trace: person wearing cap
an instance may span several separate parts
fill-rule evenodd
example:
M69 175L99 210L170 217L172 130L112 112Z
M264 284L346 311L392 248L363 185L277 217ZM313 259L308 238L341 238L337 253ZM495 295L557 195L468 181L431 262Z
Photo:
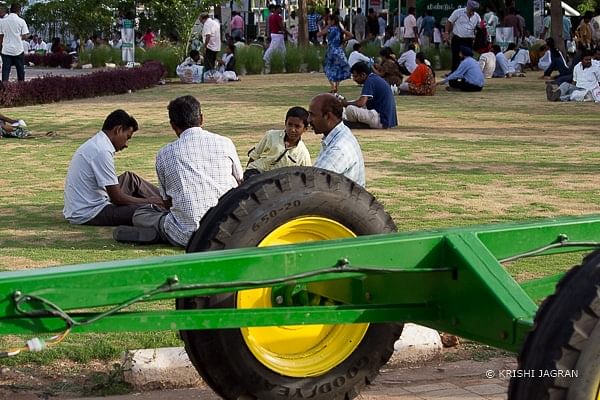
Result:
M221 50L221 44L220 23L209 17L208 13L202 13L199 20L203 23L202 35L204 39L204 70L207 71L215 68L215 63L218 52Z
M478 62L472 58L473 54L471 47L461 46L459 50L459 56L461 61L457 69L436 85L442 85L448 83L446 90L451 91L478 92L483 89L485 79Z
M456 70L460 62L459 53L459 49L464 46L472 49L475 36L476 27L480 25L481 19L480 15L475 10L479 7L479 3L474 0L468 0L466 7L457 9L451 14L446 23L444 35L444 40L448 40L449 33L452 32L451 46L452 52L452 71Z

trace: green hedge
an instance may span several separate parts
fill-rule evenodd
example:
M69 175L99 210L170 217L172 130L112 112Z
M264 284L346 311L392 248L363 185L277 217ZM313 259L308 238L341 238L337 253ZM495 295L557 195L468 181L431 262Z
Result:
M141 48L135 48L135 61L141 63L149 61L158 61L165 67L168 77L176 77L176 68L180 62L176 47L158 45L146 50ZM79 55L79 65L91 64L95 67L104 67L106 63L113 63L119 65L123 65L122 58L122 53L121 49L113 48L109 46L99 46L89 50L84 50Z

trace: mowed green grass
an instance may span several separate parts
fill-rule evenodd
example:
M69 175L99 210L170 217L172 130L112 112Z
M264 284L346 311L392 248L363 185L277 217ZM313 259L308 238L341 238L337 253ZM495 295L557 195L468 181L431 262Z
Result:
M448 93L442 88L435 97L396 97L400 127L388 130L355 130L365 156L368 187L385 206L401 230L407 231L600 212L600 167L598 141L600 130L600 107L589 103L550 103L545 100L544 83L537 78L538 73L529 73L527 78L489 80L483 92L474 94ZM117 172L132 170L155 183L154 158L159 148L176 138L169 127L166 106L171 99L187 93L196 96L202 103L206 129L230 137L236 145L243 164L247 161L246 152L268 129L281 128L287 108L298 105L307 107L312 96L329 89L322 73L243 77L241 82L222 85L191 85L171 84L130 94L2 110L8 116L25 119L37 138L26 140L0 140L2 172L0 176L0 270L11 270L175 254L182 251L164 246L137 247L113 242L110 228L69 225L62 217L63 182L70 159L77 147L99 130L106 115L117 107L133 113L140 123L140 130L130 142L130 147L116 156ZM125 349L181 345L174 331L157 333L72 335L61 347L38 354L22 356L17 360L2 360L1 364L22 363L49 363L61 358L84 362L94 359L113 360ZM520 280L564 270L579 261L581 254L521 261L507 267ZM321 138L308 131L305 140L314 159L319 150ZM355 98L360 90L352 81L341 84L341 93L348 98ZM0 338L0 348L19 343L18 338ZM50 139L42 134L52 129L59 135ZM165 302L160 307L171 307L173 303Z

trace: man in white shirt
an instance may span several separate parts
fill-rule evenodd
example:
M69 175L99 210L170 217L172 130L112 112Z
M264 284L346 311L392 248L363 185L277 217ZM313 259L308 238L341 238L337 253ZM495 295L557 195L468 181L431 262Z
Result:
M373 64L373 60L370 58L366 56L360 51L361 47L362 47L360 43L354 43L353 50L348 57L348 65L351 67L355 64L360 61L362 61L368 64L369 65Z
M410 44L414 44L418 36L417 25L415 14L415 7L408 7L408 15L404 19L404 49L407 50Z
M593 62L590 51L585 51L582 56L581 62L574 67L573 74L573 82L563 82L556 91L549 82L546 88L548 102L549 101L583 101L590 91L598 87L600 83L600 64Z
M314 97L309 104L309 122L315 133L323 135L321 149L313 166L339 173L364 187L366 183L364 162L362 152L359 144L349 128L345 125L342 119L343 113L343 106L336 97L330 94L321 94Z
M30 50L34 52L41 51L46 52L47 50L47 45L45 41L40 37L36 37L34 36L33 42L30 47Z
M215 63L218 52L221 50L221 43L220 24L209 16L207 13L202 13L199 20L203 23L202 35L204 39L204 63L205 71L210 70L215 68Z
M479 64L484 75L486 79L492 78L493 75L496 69L496 56L492 51L488 51L481 54L479 58Z
M475 36L476 27L480 24L481 20L480 15L474 11L480 6L478 2L474 0L468 0L466 8L459 8L453 12L446 22L444 36L444 40L448 40L450 31L452 34L451 44L452 54L452 72L456 70L461 61L459 55L460 47L465 46L472 49Z
M123 110L116 110L107 116L100 131L80 146L71 160L65 181L63 215L70 223L103 226L131 225L134 211L139 207L145 204L163 204L158 189L135 174L130 172L126 172L117 177L113 158L115 153L128 147L128 141L138 129L137 121Z
M243 174L241 164L234 145L230 139L201 129L203 118L198 100L190 95L177 98L170 102L168 108L170 124L178 139L160 149L156 158L156 168L161 195L167 209L149 205L139 208L133 216L133 227L125 226L116 228L113 235L116 241L148 244L162 242L184 248L194 232L198 229L201 219L207 211L218 203L220 197L241 182Z
M349 55L348 59L348 63L350 67L351 67L358 62L364 62L368 64L368 65L372 65L373 64L373 60L361 53L361 44L359 43L355 43L353 47L353 52Z
M413 44L408 45L408 50L401 54L401 55L397 61L400 67L400 71L405 75L409 75L417 68L416 59L415 45Z
M514 69L504 54L501 50L500 46L496 44L492 45L492 50L495 55L496 61L496 67L493 76L494 78L502 77L511 78L515 73Z
M20 82L25 80L23 40L28 36L29 32L26 22L20 17L21 7L18 3L11 6L11 13L2 19L0 26L0 41L2 44L2 81L8 81L11 69L14 64L17 72L17 78Z

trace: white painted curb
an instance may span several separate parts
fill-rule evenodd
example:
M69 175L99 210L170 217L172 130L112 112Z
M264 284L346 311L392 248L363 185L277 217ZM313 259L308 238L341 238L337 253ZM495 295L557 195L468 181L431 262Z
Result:
M196 386L202 381L189 359L183 347L172 347L170 348L144 349L127 351L122 354L122 364L124 372L124 380L132 385L137 389L154 389Z
M189 359L185 351L181 346L172 348L166 348L135 350L125 352L122 356L122 363L124 371L124 380L132 385L137 389L143 389L176 388L196 386L202 381ZM428 361L438 356L442 350L442 344L439 334L434 330L413 324L407 323L404 328L401 338L394 344L395 351L387 367L403 363L412 363Z
M410 323L406 323L401 336L394 345L395 351L387 365L392 366L401 363L416 363L428 361L440 356L442 351L443 347L439 333L435 330Z

